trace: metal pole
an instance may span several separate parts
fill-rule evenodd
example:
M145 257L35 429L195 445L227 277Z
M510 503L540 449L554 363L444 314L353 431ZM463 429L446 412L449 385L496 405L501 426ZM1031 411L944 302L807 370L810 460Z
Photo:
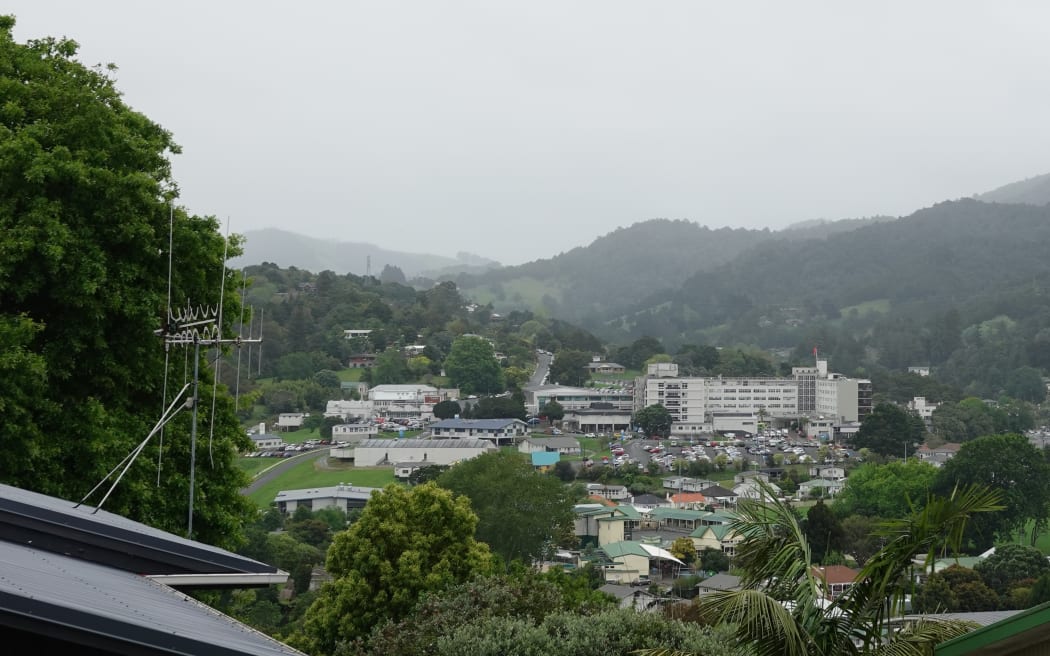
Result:
M193 531L193 518L195 483L195 459L197 428L197 410L199 402L198 388L200 339L194 338L194 354L195 352L192 404L191 444L190 461L189 498L188 518L187 539L192 539Z

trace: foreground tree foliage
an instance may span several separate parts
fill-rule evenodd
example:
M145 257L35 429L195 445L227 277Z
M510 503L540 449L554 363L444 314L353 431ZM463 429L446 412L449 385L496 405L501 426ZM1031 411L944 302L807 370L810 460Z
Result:
M865 653L926 654L936 644L971 630L974 625L962 622L921 620L907 624L887 642L885 634L888 620L902 613L905 595L910 592L914 556L925 555L929 567L938 548L959 545L967 519L974 514L998 510L998 492L975 486L956 490L944 497L929 497L922 508L905 518L886 522L879 529L887 544L868 560L853 587L827 604L821 582L812 567L811 551L795 512L781 501L763 505L754 501L742 502L730 529L742 536L735 563L743 571L742 590L710 594L699 600L701 614L718 622L735 625L738 638L751 646L758 656L794 654L831 655Z
M572 535L574 516L572 512L573 499L568 488L558 478L537 472L525 456L517 452L497 451L460 463L443 473L437 481L441 486L468 499L478 517L477 538L485 543L507 563L518 560L529 563L543 555L550 545L565 543L562 539Z
M77 44L71 40L46 38L19 44L12 39L13 17L0 17L0 282L0 436L0 481L68 499L80 499L145 437L162 412L165 371L164 347L154 332L164 325L168 290L169 220L173 223L174 272L171 297L174 305L217 305L224 274L231 289L238 276L224 268L225 242L214 219L187 215L180 207L171 212L175 196L168 156L179 151L168 132L124 104L107 70L87 68L77 61ZM251 503L238 493L248 480L233 463L234 454L251 446L237 421L228 394L220 387L212 415L211 384L201 385L201 448L196 475L195 539L235 548ZM107 509L179 534L186 530L189 465L189 413L183 413L167 427L163 447L155 437L106 503ZM237 294L226 294L224 334L233 334L229 319L239 317ZM179 374L168 390L181 388L185 351L175 348ZM211 375L202 352L202 381L210 383ZM239 253L234 242L228 255Z
M328 552L326 568L335 579L322 588L317 600L308 612L301 632L292 636L288 643L316 656L336 653L338 645L366 636L373 627L387 620L397 621L407 616L422 594L446 589L492 571L492 558L488 547L473 538L477 520L466 498L454 499L451 493L430 482L409 489L393 484L374 494L356 522L347 531L337 534Z
M1050 506L1050 467L1041 451L1020 434L984 436L963 444L956 456L947 461L937 474L933 489L941 494L957 485L965 483L979 483L1002 491L1004 509L1000 512L975 517L968 527L966 536L973 551L978 552L991 547L997 539L1004 542L1011 541L1015 533L1023 531L1027 522L1034 522L1030 538L1033 543L1038 534L1046 525L1047 511Z

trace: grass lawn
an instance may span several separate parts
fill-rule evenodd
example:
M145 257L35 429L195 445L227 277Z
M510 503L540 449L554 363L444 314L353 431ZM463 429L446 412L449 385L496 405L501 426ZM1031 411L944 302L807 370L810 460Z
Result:
M236 465L250 476L254 478L259 472L277 462L277 459L271 458L256 458L238 457L236 460Z
M304 428L295 431L279 433L286 443L294 444L298 444L310 439L319 439L320 435L318 430Z
M393 469L370 467L355 468L350 464L339 464L327 465L323 468L319 467L314 458L305 458L302 462L293 467L281 476L258 489L249 496L254 503L261 508L267 508L273 501L277 493L282 490L333 486L343 483L366 487L382 487L395 481ZM277 464L280 459L260 459L271 464Z
M347 368L340 371L336 372L341 382L358 382L361 380L364 370L366 369L358 367L359 368Z

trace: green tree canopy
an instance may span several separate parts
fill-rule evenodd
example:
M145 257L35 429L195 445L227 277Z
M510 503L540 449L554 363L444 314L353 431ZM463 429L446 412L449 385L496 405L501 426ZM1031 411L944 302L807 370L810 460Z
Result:
M917 447L925 441L925 428L921 419L896 405L889 403L879 403L862 422L860 428L852 442L852 446L857 449L866 448L882 456L904 457L905 453L912 454Z
M440 419L450 419L455 417L461 413L461 408L458 402L449 400L445 400L435 404L433 410L434 416Z
M168 253L178 262L171 281L171 304L218 307L223 277L229 292L241 277L223 264L226 243L215 219L191 215L177 205L168 157L179 150L170 133L126 105L106 69L85 67L77 59L78 44L68 39L41 38L22 45L12 39L13 17L0 17L0 263L0 430L6 446L0 457L0 477L5 483L69 499L80 499L145 438L179 385L172 379L164 399L165 350L155 331L164 327L168 301ZM209 456L197 466L194 538L235 548L252 505L238 492L248 481L234 463L234 454L251 448L224 387L219 386L212 416L212 385L202 383L199 407L209 409L201 423ZM189 467L189 413L182 413L166 426L164 443L152 439L106 503L106 509L180 534L186 531ZM239 294L225 294L224 335L236 334L230 321L239 316ZM186 347L175 347L172 353L181 376ZM211 370L202 356L201 381L210 382ZM240 254L237 239L232 239L228 256Z
M563 419L565 414L565 408L556 400L552 399L544 404L539 408L539 414L551 421L559 421Z
M411 376L406 360L400 350L396 348L389 348L377 356L374 365L369 371L371 383L375 385L390 384L402 384L408 382Z
M994 554L976 564L974 569L985 583L999 595L1005 595L1011 587L1024 580L1037 579L1050 571L1050 563L1040 550L1031 546L1016 544L1003 544L997 546Z
M1002 491L1004 508L1001 512L982 516L971 521L968 536L974 548L984 550L991 546L996 539L1010 540L1014 532L1023 529L1028 521L1045 521L1050 503L1050 469L1042 452L1020 434L984 436L963 444L958 453L941 467L936 477L934 489L945 494L957 485L980 483Z
M930 464L914 459L904 463L892 462L885 464L865 463L851 471L844 488L836 497L833 508L840 517L848 517L852 515L862 515L872 517L895 518L905 517L910 512L909 503L917 503L926 497L939 471Z
M485 339L475 336L462 336L455 340L444 363L446 374L451 378L452 384L459 388L463 394L494 394L504 391L504 380L501 368L491 344Z
M408 489L392 484L372 496L359 518L347 531L337 534L328 552L326 568L335 580L325 585L308 613L302 630L289 641L312 654L333 654L338 644L367 635L375 625L389 619L396 621L407 616L423 593L443 590L490 571L492 562L488 547L474 538L477 519L466 498L454 499L451 493L431 482Z
M842 552L844 545L845 534L839 518L821 500L809 509L803 522L803 528L807 541L810 546L814 563L826 564L825 559L831 552Z
M508 563L516 559L530 564L552 546L571 534L573 526L572 499L566 486L558 478L537 472L526 457L518 452L499 451L484 454L473 459L457 464L439 477L438 484L468 499L478 517L477 538L487 544Z
M653 404L637 412L634 417L633 423L641 428L648 436L665 436L669 435L672 423L672 418L667 408L660 404Z
M586 366L591 362L591 355L587 352L577 350L565 349L556 352L550 367L549 379L561 385L574 386L584 386L590 377L590 373Z
M526 409L522 400L513 396L500 396L496 397L486 397L479 399L477 404L472 408L472 418L479 419L488 419L515 418L524 421L527 415Z

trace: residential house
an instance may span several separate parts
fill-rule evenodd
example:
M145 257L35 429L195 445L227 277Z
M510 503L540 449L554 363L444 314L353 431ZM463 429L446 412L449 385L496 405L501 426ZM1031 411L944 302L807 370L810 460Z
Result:
M666 507L670 507L670 503L666 498L657 496L652 494L641 494L632 498L631 505L640 510L646 511L650 511L657 508Z
M289 575L275 567L221 549L162 531L107 511L0 484L0 619L11 654L24 650L42 653L107 655L220 654L231 656L303 656L300 652L212 608L186 594L199 589L227 590L285 584Z
M814 466L810 467L808 472L810 477L833 481L839 481L846 478L846 472L844 468L840 466L835 465L833 466Z
M768 474L759 471L749 470L740 472L734 475L734 483L739 484L754 480L760 480L766 483L770 483L770 478Z
M711 524L700 526L689 535L697 551L701 552L706 549L720 550L731 557L735 554L735 547L743 539L726 524Z
M598 590L617 599L619 607L625 609L632 609L640 611L660 609L660 599L652 594L647 587L607 583L598 588Z
M607 499L619 501L630 499L630 493L626 486L620 485L609 485L598 483L587 483L587 494L592 495L600 496Z
M529 426L524 422L515 418L505 419L447 419L436 422L430 426L432 434L435 438L444 438L457 439L470 438L487 440L498 446L511 444L529 434Z
M613 362L607 362L596 359L586 365L587 370L593 375L613 375L625 373L626 369L623 365Z
M830 565L828 566L812 566L813 573L820 582L828 599L834 599L853 586L860 571L839 565Z
M599 547L605 544L622 542L625 538L625 524L628 518L619 508L596 504L579 504L574 507L574 535L579 539L581 547L593 546Z
M735 506L738 495L733 491L718 485L710 485L699 491L713 503L726 507Z
M916 454L919 459L938 467L942 466L945 462L955 456L961 447L959 443L946 443L936 447L929 447L924 444L917 449Z
M373 368L377 359L377 355L373 353L357 353L349 356L348 363L348 368Z
M715 485L715 481L678 476L670 476L663 479L663 487L667 489L678 490L684 492L700 492L704 489Z
M671 507L658 507L650 510L649 515L650 519L658 524L659 529L691 533L703 525L703 519L712 513L706 511L682 509Z
M796 494L796 499L801 500L806 500L814 498L833 498L845 488L845 480L812 479L799 484Z
M600 550L613 562L612 566L605 569L605 578L607 582L621 583L631 583L639 580L640 576L648 576L652 570L659 571L660 562L668 562L677 564L684 567L685 564L668 551L660 547L636 541L621 541L602 545Z
M551 451L563 455L580 455L581 449L579 442L577 438L567 436L543 438L533 436L527 437L518 445L518 450L522 453L527 454L535 452Z
M703 494L698 492L680 492L667 497L674 507L679 509L700 510L705 510L709 502Z
M733 591L741 589L741 577L725 573L718 573L701 581L697 586L699 595L709 594L713 592Z
M765 483L761 485L753 478L737 485L733 489L734 494L739 498L772 501L771 495L775 495L778 499L782 494L780 487L772 483Z

